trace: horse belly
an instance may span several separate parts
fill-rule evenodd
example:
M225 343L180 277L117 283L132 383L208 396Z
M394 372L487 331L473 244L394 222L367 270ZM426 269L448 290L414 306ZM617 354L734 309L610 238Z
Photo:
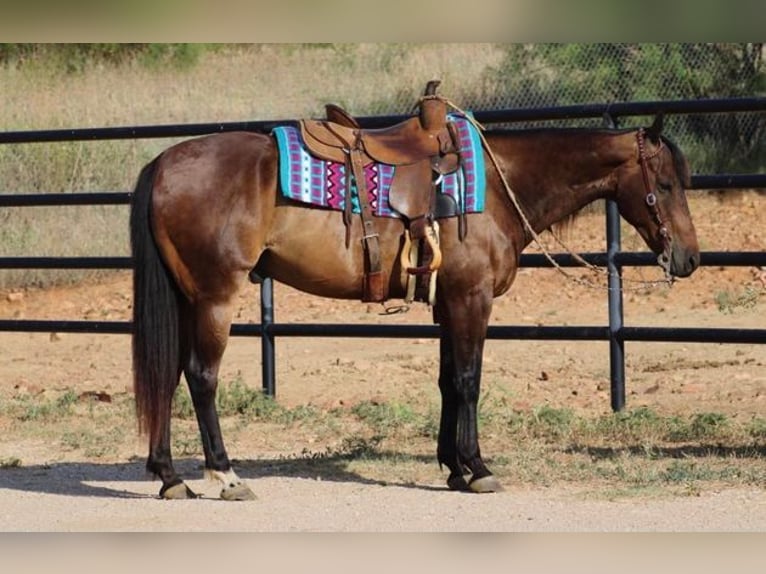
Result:
M274 223L263 255L256 268L259 274L264 275L303 291L319 296L346 299L361 299L364 268L364 255L361 239L361 225L355 217L351 224L349 245L346 247L346 232L341 213L291 205L278 207L275 213ZM389 281L389 297L401 297L404 291L399 278L398 256L400 248L400 238L403 225L398 220L376 219L375 223L380 236L380 251L383 270L394 280Z

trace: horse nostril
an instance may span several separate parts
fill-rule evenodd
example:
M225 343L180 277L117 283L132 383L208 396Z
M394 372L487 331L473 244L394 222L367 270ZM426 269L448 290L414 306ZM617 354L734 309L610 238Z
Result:
M689 257L689 264L690 268L693 272L695 270L699 267L700 259L700 258L698 254L696 254Z

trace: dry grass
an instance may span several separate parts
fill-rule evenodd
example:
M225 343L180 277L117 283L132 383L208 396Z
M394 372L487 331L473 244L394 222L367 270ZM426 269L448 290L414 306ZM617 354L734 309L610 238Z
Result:
M83 72L68 73L49 62L22 67L2 66L0 74L4 105L0 109L0 122L6 130L23 130L283 119L320 115L326 102L340 103L357 115L407 112L428 79L441 78L443 93L459 102L478 81L486 67L497 62L500 52L490 44L341 44L322 46L273 44L231 48L203 53L198 64L191 68L152 68L133 61L120 66L94 65ZM129 191L142 165L175 141L166 139L149 140L0 145L0 193L60 193L86 191ZM127 208L68 207L64 208L0 208L1 233L0 256L127 255ZM73 282L95 274L76 271L1 270L0 288Z
M723 487L760 486L766 478L766 463L762 441L766 431L766 420L758 416L744 422L719 413L700 413L689 416L664 416L646 408L630 409L619 414L587 415L541 405L528 411L517 411L500 401L490 399L482 402L480 424L485 451L493 453L487 461L504 483L534 487L567 484L587 485L591 497L609 497L688 495ZM382 483L432 483L445 474L439 471L435 457L438 411L426 396L414 396L407 402L362 402L352 408L285 407L236 380L221 386L218 401L223 427L231 453L248 453L250 458L236 462L254 472L278 472L286 476L321 476L327 480L351 474ZM134 405L131 395L94 396L66 390L35 395L17 394L0 399L0 423L12 425L17 435L14 448L0 457L0 468L21 467L39 462L28 458L27 446L40 441L59 446L59 457L101 462L144 456L132 433L124 433L125 421L131 418ZM178 456L202 459L199 437L187 390L178 392L174 413L173 452Z
M40 67L0 69L6 101L12 103L0 112L5 129L63 128L186 122L208 122L290 118L321 113L325 102L333 101L346 105L356 114L374 113L380 109L406 111L429 79L442 79L442 91L454 99L460 99L479 79L487 66L496 64L502 52L489 44L337 44L327 48L271 44L204 53L197 65L189 69L153 69L133 63L118 67L98 67L79 74L68 74Z

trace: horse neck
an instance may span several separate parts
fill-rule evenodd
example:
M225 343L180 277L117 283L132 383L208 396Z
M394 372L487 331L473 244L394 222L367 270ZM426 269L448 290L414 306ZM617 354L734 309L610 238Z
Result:
M537 234L574 215L581 209L596 200L614 196L616 192L618 168L627 162L635 159L637 155L634 132L618 132L606 130L583 130L546 129L526 131L510 131L490 136L486 139L494 153L500 158L503 171L527 218Z

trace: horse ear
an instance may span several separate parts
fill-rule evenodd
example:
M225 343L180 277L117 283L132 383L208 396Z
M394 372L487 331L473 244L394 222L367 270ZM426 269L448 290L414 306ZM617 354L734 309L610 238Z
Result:
M612 115L607 112L606 112L602 114L602 121L606 128L611 129L616 129L617 127L616 123L613 118Z
M659 142L663 127L664 114L661 112L656 115L653 123L646 131L647 137L655 143Z

